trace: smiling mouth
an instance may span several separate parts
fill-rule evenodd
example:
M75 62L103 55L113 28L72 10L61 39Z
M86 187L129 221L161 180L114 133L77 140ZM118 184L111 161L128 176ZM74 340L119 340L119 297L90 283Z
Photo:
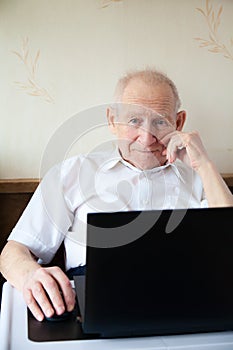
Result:
M162 151L157 149L155 150L141 150L135 149L135 151L143 153L149 153L162 152Z

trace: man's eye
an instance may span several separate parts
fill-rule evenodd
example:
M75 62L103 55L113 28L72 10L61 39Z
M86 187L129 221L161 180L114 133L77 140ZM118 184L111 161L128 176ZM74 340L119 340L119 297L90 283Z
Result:
M140 124L140 122L139 118L134 117L136 118L132 118L129 120L129 124L131 125L135 125L135 126Z
M168 123L165 119L159 119L154 121L154 126L160 128L168 127L169 124Z

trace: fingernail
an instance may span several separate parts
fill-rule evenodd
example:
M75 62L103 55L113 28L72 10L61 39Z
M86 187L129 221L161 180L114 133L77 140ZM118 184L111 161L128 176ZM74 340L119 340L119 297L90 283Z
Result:
M42 320L43 322L44 316L40 314L39 314L37 314L36 317L37 320L41 322Z
M67 307L67 311L69 312L73 310L74 306L70 305Z
M64 313L65 311L65 307L60 307L57 309L57 313L60 314Z

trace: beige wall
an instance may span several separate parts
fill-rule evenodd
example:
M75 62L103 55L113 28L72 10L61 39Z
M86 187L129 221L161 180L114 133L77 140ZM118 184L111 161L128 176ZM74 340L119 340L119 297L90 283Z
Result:
M221 172L233 172L233 140L232 136L233 124L233 41L233 0L180 0L125 0L119 1L99 0L0 0L0 52L1 62L0 97L1 101L0 156L0 178L40 177L41 161L49 141L59 127L72 116L79 112L93 107L111 102L113 90L118 77L128 69L141 68L152 65L163 70L176 82L183 104L188 113L188 119L185 130L198 129L210 154ZM88 132L74 151L83 151L90 149L95 142L103 139L103 130L98 129L97 133ZM207 20L197 8L207 11L206 4L214 10L214 20L210 25L218 24L215 37L211 39ZM200 47L196 37L208 40L217 39L218 53L207 51L214 46ZM34 63L36 87L32 88L29 81L31 58ZM23 41L25 53L29 47L26 63L22 62L17 54L22 54ZM81 113L80 124L85 123L89 113ZM217 22L217 15L221 5L222 11ZM38 50L40 50L36 66L35 61ZM47 90L49 95L43 95L43 89ZM104 121L104 110L100 118ZM24 89L19 87L19 83L24 85ZM24 41L29 38L28 45ZM226 58L227 53L231 58Z

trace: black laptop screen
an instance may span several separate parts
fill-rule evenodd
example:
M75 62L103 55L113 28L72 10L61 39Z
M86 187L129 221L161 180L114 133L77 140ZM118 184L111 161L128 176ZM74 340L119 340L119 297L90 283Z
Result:
M233 253L233 237L232 220L233 208L213 208L207 209L174 210L135 212L105 213L98 213L88 214L87 244L87 261L85 297L85 311L83 327L86 333L98 333L104 336L120 336L158 334L169 334L233 329ZM120 244L121 240L114 240L111 247L111 239L104 245L104 235L117 235L122 236L122 232L135 229L133 222L138 220L136 232L135 240L133 240L134 232L129 232L128 243ZM99 228L105 228L102 236ZM173 221L171 230L171 216Z

